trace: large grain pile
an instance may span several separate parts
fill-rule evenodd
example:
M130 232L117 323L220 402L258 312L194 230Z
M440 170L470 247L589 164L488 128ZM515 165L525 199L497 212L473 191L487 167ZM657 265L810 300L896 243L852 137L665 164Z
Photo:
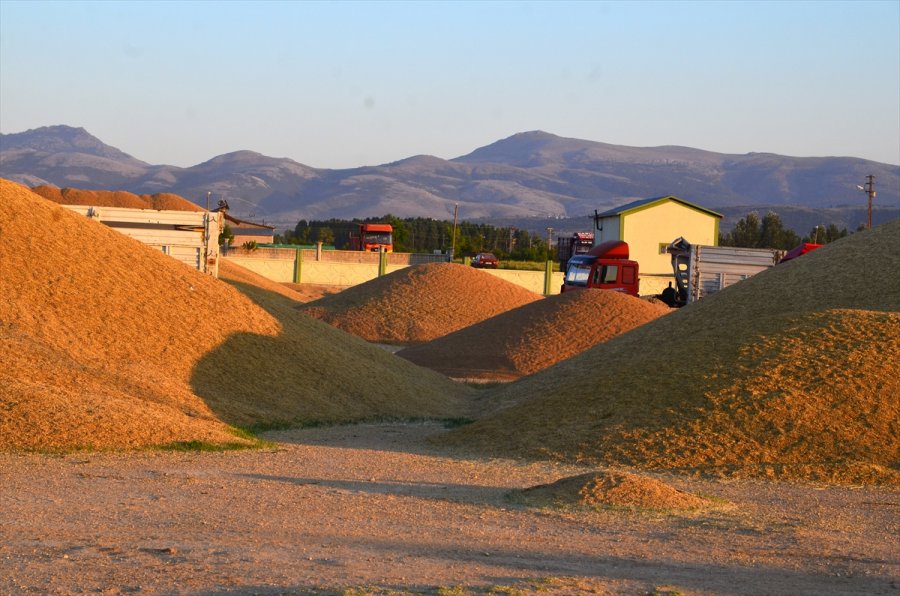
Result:
M234 282L246 295L228 284L200 273L132 239L44 199L15 183L0 181L0 449L128 448L191 441L219 443L240 442L227 426L322 420L331 421L389 416L457 416L463 388L311 318L296 315L292 301L252 284Z
M462 265L447 263L434 263L405 268L312 302L301 308L303 312L368 341L395 344L416 344L429 341L525 304L541 299L540 295L484 272Z
M508 380L534 373L669 312L669 308L662 304L639 299L622 293L606 291L571 291L527 304L424 344L403 349L397 355L453 378L492 380Z
M169 193L158 193L150 195L138 195L124 191L87 190L68 188L61 189L50 186L39 186L32 188L33 192L49 200L59 204L70 205L99 206L143 209L189 211L203 211L201 207L186 199L177 195Z
M683 309L595 347L544 372L493 390L489 397L495 413L452 433L447 441L495 454L549 457L600 464L616 463L648 468L684 470L701 473L814 479L826 481L900 483L900 275L900 219L870 231L860 232L790 262L775 267Z

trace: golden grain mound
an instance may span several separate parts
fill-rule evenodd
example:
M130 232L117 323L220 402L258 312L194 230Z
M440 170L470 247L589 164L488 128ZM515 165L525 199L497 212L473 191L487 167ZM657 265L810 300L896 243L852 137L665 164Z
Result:
M616 292L600 291L572 291L538 300L426 343L401 350L396 354L418 365L443 373L449 377L487 380L509 380L532 374L670 312L667 306Z
M129 208L161 210L194 211L203 211L201 207L178 195L167 193L158 193L150 195L138 195L124 191L87 190L46 186L33 187L31 191L57 204L70 205L99 206Z
M217 443L241 442L228 426L312 420L342 420L381 416L456 416L462 389L437 374L413 366L362 341L293 311L294 302L255 286L235 282L247 295L226 283L200 273L132 239L44 199L18 184L0 179L0 355L0 449L64 450L82 448L131 448L194 441Z
M408 267L312 302L300 308L303 312L368 341L395 344L416 344L429 341L525 304L542 299L540 295L484 272L462 265L447 263L435 263Z
M738 476L797 478L843 483L900 483L900 277L893 272L900 271L900 219L870 231L860 232L790 262L775 267L691 305L609 341L545 371L492 391L489 397L495 412L467 427L455 431L445 440L497 454L526 456Z
M516 491L511 495L513 499L530 506L547 507L567 507L576 506L596 508L602 507L663 510L684 509L688 510L701 508L710 504L706 499L677 489L659 480L645 476L627 472L613 471L592 472L581 475L563 478L553 483L540 485Z
M305 302L302 295L298 292L285 285L271 280L261 275L246 268L236 264L227 259L219 259L219 265L218 276L221 280L236 284L238 283L257 287L280 295L297 302Z

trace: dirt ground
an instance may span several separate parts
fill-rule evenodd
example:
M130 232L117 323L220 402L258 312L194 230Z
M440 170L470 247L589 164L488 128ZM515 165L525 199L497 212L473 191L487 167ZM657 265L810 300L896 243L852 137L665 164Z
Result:
M508 496L512 491L587 470L560 464L477 459L428 442L446 430L434 422L326 427L268 433L271 447L250 451L39 454L0 454L0 593L293 593L384 594L388 593L837 594L896 594L900 588L900 562L895 540L899 533L900 490L751 481L713 481L656 476L674 487L706 498L709 504L698 510L636 510L625 508L531 508Z

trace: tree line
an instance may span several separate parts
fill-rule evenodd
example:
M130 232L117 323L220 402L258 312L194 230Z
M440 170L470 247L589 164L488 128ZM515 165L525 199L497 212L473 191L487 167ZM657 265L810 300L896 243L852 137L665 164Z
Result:
M392 225L395 252L430 253L437 250L447 254L454 246L456 256L471 256L480 252L493 252L498 258L527 261L541 261L553 258L548 248L546 239L528 231L512 227L498 227L487 224L478 224L462 221L455 226L455 241L453 222L426 218L399 218L388 214L379 218L344 220L337 219L319 220L300 220L295 228L275 237L276 244L308 245L318 242L340 249L348 249L350 244L350 233L356 233L358 223L387 223Z
M349 249L351 233L356 233L358 223L390 223L393 228L394 248L395 252L429 253L437 251L447 254L454 245L454 225L451 221L422 218L399 218L389 214L378 218L354 219L300 220L294 229L275 236L275 243L295 245L311 245L319 242L340 249ZM460 256L471 256L480 252L492 252L502 259L529 261L556 260L555 245L548 245L547 238L529 231L512 227L500 227L463 221L457 223L455 231L455 255ZM780 217L772 211L761 218L756 212L752 212L737 222L731 231L719 234L719 244L723 246L758 248L770 248L788 250L804 242L826 244L849 234L846 228L840 229L834 224L816 227L803 236L785 227Z
M752 212L740 220L730 232L719 235L719 245L724 246L751 248L767 248L789 250L803 243L826 244L848 235L847 228L839 229L834 223L827 226L816 226L806 235L802 237L792 230L785 228L779 216L773 212L769 212L761 219L756 212Z

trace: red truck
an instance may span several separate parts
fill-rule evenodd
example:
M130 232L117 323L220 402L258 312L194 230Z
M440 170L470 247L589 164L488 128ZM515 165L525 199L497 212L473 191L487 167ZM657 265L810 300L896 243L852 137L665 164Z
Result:
M622 292L638 297L638 262L629 259L629 248L627 242L616 240L603 242L593 247L587 254L575 255L568 259L564 283L560 291L564 292L575 289L588 288L604 289Z
M566 271L568 260L572 257L577 255L586 254L590 251L594 243L594 236L593 232L577 232L568 237L559 237L557 243L557 259L559 263L560 271Z
M393 231L391 224L366 223L359 223L357 233L350 232L350 250L373 252L393 252L393 241L392 237Z

